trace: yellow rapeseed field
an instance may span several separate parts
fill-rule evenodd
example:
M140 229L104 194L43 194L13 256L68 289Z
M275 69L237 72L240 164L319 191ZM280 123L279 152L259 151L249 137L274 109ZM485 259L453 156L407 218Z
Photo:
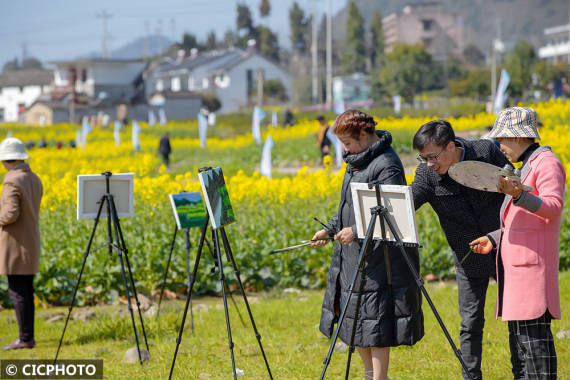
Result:
M84 148L58 148L32 149L30 164L43 181L45 190L43 206L52 209L62 206L74 207L76 195L76 175L81 174L91 174L106 171L135 173L135 192L138 200L153 205L164 198L166 194L182 191L199 191L200 186L195 172L178 175L169 174L156 153L157 134L150 136L144 133L153 129L162 128L172 130L175 124L164 127L150 127L144 123L139 123L142 127L141 138L141 152L133 153L129 127L122 130L122 143L120 147L115 146L112 130L96 129L90 133ZM253 201L259 198L266 198L284 204L289 198L300 198L305 199L316 196L324 197L339 190L344 172L344 168L337 172L330 170L330 161L326 160L324 170L311 171L306 166L294 176L269 180L258 173L248 176L242 171L226 178L231 198L235 202ZM570 173L570 102L550 101L531 105L538 113L543 126L541 130L542 144L551 146ZM61 141L65 143L75 139L78 126L67 124L44 127L24 126L16 124L9 124L0 127L5 136L9 131L23 141L39 141L42 136L51 141ZM303 138L315 133L319 127L316 121L303 120L296 126L284 129L273 129L269 126L263 133L264 139L269 133L277 145L282 140ZM415 131L419 126L436 117L409 118L411 117L377 119L378 128L390 131L404 130ZM456 130L480 130L485 126L494 124L495 116L491 114L481 113L473 116L448 119ZM222 151L228 148L245 148L254 144L251 133L229 139L209 138L207 150ZM197 138L171 138L172 148L200 148L200 143ZM188 122L182 126L187 129L196 128L196 122ZM414 179L410 173L408 180Z

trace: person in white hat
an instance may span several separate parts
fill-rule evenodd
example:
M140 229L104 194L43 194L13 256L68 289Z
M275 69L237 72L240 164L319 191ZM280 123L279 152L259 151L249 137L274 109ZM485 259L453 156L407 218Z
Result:
M10 137L0 142L0 160L8 172L5 174L0 200L0 275L7 275L8 280L9 294L14 306L19 328L19 338L3 347L4 350L31 348L35 347L34 332L34 296L33 279L39 268L40 246L39 216L40 206L43 190L42 184L38 176L31 171L29 165L23 161L30 158L26 152L24 144L18 139Z
M561 319L558 279L559 257L559 242L566 176L563 166L549 146L540 146L534 139L540 139L537 129L537 114L532 108L512 107L500 112L489 136L499 141L502 151L512 163L523 161L520 183L503 177L498 180L498 191L507 194L500 210L501 228L469 243L475 253L486 254L498 246L497 263L497 273L498 291L496 317L508 322L512 369L515 379L557 379L557 358L551 328L551 319ZM531 186L533 190L525 191L521 185Z

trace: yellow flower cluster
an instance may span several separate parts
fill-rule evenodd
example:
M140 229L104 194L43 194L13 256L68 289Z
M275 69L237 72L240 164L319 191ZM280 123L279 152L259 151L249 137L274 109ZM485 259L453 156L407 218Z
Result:
M553 151L561 161L565 168L567 176L567 184L570 184L570 101L563 102L559 100L546 102L529 106L536 110L539 116L539 120L543 123L543 127L538 131L541 138L540 145L547 145L551 147Z
M169 174L160 163L156 150L157 146L157 133L147 133L156 127L151 127L141 122L142 131L140 138L142 151L137 153L132 151L130 128L125 128L122 133L122 144L116 148L111 129L96 129L89 134L85 148L58 148L32 149L30 164L43 181L45 190L43 205L51 209L62 207L74 207L76 196L76 175L81 174L94 174L109 170L115 173L135 172L135 191L138 201L154 206L164 201L166 194L184 191L199 191L200 185L195 173L180 175ZM331 162L329 158L324 162L325 169L312 172L306 166L294 176L269 180L258 173L248 176L242 170L226 178L231 199L235 202L253 202L257 199L263 198L284 204L290 198L324 197L339 191L344 173L344 168L337 172L330 170ZM532 105L537 111L544 126L540 131L543 144L551 146L570 173L570 102L551 101ZM77 126L68 124L45 127L35 127L13 124L0 126L0 133L11 133L25 142L29 140L38 141L43 137L50 141L75 141ZM305 120L293 127L274 129L270 127L264 131L264 137L269 133L276 142L289 139L301 139L316 133L319 127L318 122ZM400 119L392 118L378 119L378 128L389 130L415 130L421 125L435 118L415 118L405 117ZM472 116L448 119L457 130L475 130L494 123L495 116L483 113ZM228 139L208 138L208 150L246 147L254 144L251 134ZM198 138L172 138L172 147L200 148ZM169 130L196 127L196 122L169 124ZM413 175L407 175L408 184L413 180Z

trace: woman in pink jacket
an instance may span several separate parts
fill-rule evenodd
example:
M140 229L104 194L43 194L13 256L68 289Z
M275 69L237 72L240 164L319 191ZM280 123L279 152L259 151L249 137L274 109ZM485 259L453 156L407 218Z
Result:
M515 379L556 379L557 369L556 353L550 326L552 319L560 319L561 315L558 282L559 252L559 238L564 198L565 174L563 166L548 146L539 146L534 139L540 139L537 130L537 114L532 108L515 107L504 110L499 114L489 137L497 139L502 151L511 162L523 162L521 173L521 183L533 187L532 191L524 191L521 184L505 178L499 178L498 191L507 194L501 209L501 228L469 243L475 253L488 254L493 247L498 247L497 264L498 293L496 311L496 317L501 316L503 320L508 322L512 369Z

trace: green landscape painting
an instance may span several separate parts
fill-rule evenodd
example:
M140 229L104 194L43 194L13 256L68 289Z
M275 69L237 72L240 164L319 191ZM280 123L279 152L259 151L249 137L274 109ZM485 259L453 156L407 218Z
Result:
M203 193L206 199L206 203L211 220L212 226L215 229L226 225L235 221L235 216L231 204L221 167L199 173L199 177L201 184Z
M203 226L206 218L206 212L201 194L200 192L187 192L183 193L171 194L169 195L178 228L181 229Z

